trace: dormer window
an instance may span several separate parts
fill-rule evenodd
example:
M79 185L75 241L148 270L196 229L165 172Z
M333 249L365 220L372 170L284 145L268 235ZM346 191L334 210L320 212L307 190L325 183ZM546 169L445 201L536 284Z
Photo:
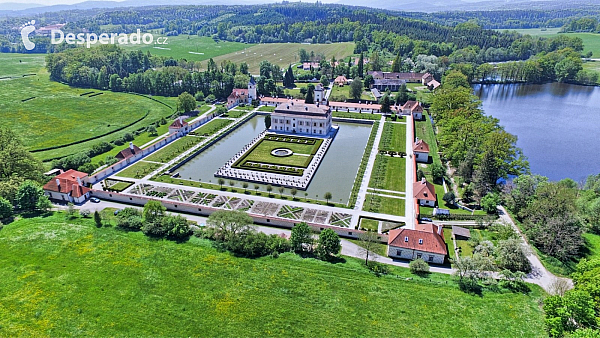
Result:
M408 236L405 237L405 242L408 242Z
M423 244L423 239L419 239L419 244Z

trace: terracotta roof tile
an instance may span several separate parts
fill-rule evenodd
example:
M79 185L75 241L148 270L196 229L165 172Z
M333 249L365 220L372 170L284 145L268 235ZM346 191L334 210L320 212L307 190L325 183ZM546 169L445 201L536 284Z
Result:
M438 232L438 226L430 223L426 224L419 224L417 229L413 230L404 228L391 230L389 234L388 245L396 247L403 248L444 255L447 255L447 249L443 235L443 231Z
M413 190L414 198L421 200L436 201L435 187L429 182L424 179L421 181L413 183Z
M422 139L418 139L416 143L413 146L413 151L416 152L425 153L429 153L430 149L428 144L423 140Z

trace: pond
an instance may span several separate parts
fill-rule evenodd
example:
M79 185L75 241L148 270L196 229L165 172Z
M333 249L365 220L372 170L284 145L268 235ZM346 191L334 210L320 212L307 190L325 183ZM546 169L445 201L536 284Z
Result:
M485 113L499 119L501 124L509 132L519 137L517 144L529 159L531 172L549 177L552 181L570 177L576 181L584 180L588 175L600 173L600 88L557 83L540 84L474 85L474 92L482 101Z
M331 192L333 196L332 201L346 203L349 198L362 156L367 143L372 126L368 125L349 123L337 123L340 128L326 155L306 191L299 191L297 197L304 198L304 194L308 192L308 197L323 199L325 192ZM214 173L255 137L264 130L264 116L256 116L247 122L203 152L199 154L177 170L180 174L181 178L213 183L217 182ZM265 190L266 186L259 184L261 190ZM239 189L242 185L238 182L235 186ZM250 189L253 189L254 183L250 183ZM289 188L285 192L289 195Z

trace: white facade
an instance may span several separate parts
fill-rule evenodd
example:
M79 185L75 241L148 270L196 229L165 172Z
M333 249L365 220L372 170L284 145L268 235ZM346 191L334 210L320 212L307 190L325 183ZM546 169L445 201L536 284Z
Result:
M248 85L248 98L247 103L250 104L252 103L252 100L254 100L258 98L257 94L256 85L256 84L253 78L252 77Z
M273 113L271 116L271 126L270 130L274 132L287 132L292 133L323 136L327 134L331 127L331 113L325 118L318 118L307 116L291 116L287 114L283 114Z
M440 254L431 253L407 248L402 248L390 245L388 248L388 256L392 258L397 258L410 260L414 260L420 258L429 263L438 264L443 264L444 262L445 256Z
M418 200L419 205L424 206L435 207L435 201L431 200L419 199Z
M314 98L315 102L324 103L324 97L325 97L324 93L324 89L322 85L320 84L316 86L314 92Z
M57 192L45 191L45 195L54 200L72 202L70 203L79 204L85 202L90 196L89 192L77 198L70 196L70 194L61 193Z
M429 153L423 152L417 152L415 151L414 153L416 161L418 162L427 163L428 161Z

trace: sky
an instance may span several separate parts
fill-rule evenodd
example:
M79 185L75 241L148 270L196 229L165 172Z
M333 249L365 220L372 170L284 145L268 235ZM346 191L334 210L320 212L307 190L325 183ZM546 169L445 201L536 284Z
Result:
M53 5L66 4L72 4L79 3L84 1L86 0L0 0L0 4L3 3L10 3L31 4L29 3L44 5L49 6ZM118 0L111 0L114 1L120 1ZM2 9L0 5L0 10Z

